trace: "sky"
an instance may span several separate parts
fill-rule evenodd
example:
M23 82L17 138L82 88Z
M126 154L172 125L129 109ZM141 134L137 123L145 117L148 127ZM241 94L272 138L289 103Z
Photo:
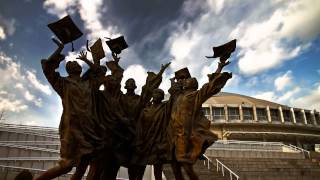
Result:
M91 44L99 38L112 37L124 35L129 47L121 53L120 65L125 69L123 82L130 77L135 78L138 87L136 93L140 92L148 71L158 72L162 63L172 62L170 66L163 76L163 81L160 87L166 92L170 85L169 78L173 77L174 72L184 67L188 67L191 75L197 78L200 86L207 82L207 75L215 70L217 66L217 60L204 58L213 54L212 47L221 45L233 39L237 39L237 48L230 58L231 63L225 70L233 73L233 77L221 91L241 94L271 101L294 107L320 111L320 1L308 0L197 0L173 0L169 1L157 0L89 0L1 0L0 13L0 110L5 112L5 122L12 123L58 127L62 110L61 100L48 83L43 74L40 63L41 59L45 59L55 50L56 46L50 39L54 36L46 25L69 14L84 34L81 38L74 42L75 52L71 52L71 45L66 45L63 52L66 56L66 61L75 60L79 51L85 49L86 39ZM101 63L111 59L110 50L104 45L107 56ZM66 76L64 68L65 63L61 63L59 70L62 76ZM87 69L86 65L82 64L83 68Z

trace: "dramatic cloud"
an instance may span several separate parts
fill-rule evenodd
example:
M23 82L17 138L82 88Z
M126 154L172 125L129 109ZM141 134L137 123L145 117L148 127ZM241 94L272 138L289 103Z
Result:
M304 0L298 0L296 1L289 1L280 4L274 3L277 7L276 11L271 12L262 22L249 22L245 20L241 21L235 30L231 32L230 36L239 38L238 45L241 49L239 55L239 67L241 72L245 74L256 74L281 65L285 60L289 60L300 54L303 50L309 46L309 42L319 35L320 21L319 17L320 15L320 1ZM300 41L299 45L296 44Z
M276 88L277 91L281 91L282 90L286 87L291 85L292 83L292 73L293 72L289 71L287 72L281 76L276 78L274 82L274 84Z
M40 82L35 75L34 70L31 71L21 67L21 65L11 58L2 52L0 52L0 82L1 80L0 89L1 93L0 98L1 103L0 110L4 109L2 110L13 112L18 112L22 111L27 110L30 105L34 105L38 107L42 107L42 99L36 92L36 90L39 90L45 94L50 96L51 91L48 85L45 85Z
M66 0L62 1L50 0L46 0L43 5L47 10L50 14L56 15L61 18L65 16L69 13L72 14L74 11L72 9L76 4L76 0Z
M290 100L290 102L293 106L298 107L309 109L311 110L316 109L318 111L320 111L320 85L319 85L314 88L316 89L311 90L311 92L310 93L300 97L293 99Z
M36 76L35 72L27 71L26 73L26 77L30 82L33 86L34 88L39 90L47 95L51 95L52 93L52 92L49 87L49 85L42 84L36 77Z
M141 90L141 87L145 84L147 75L147 71L145 70L143 66L135 64L133 65L131 65L125 70L123 75L124 75L122 83L122 91L125 92L127 91L124 89L125 83L126 80L130 78L134 78L134 79L136 83L137 89L136 88L136 93L140 94Z
M89 0L91 1L83 0L68 0L64 1L46 0L43 5L46 10L51 14L55 15L61 18L66 15L75 13L75 11L79 12L81 18L84 22L84 26L88 32L88 39L94 39L102 37L109 37L117 35L116 30L115 32L115 27L108 26L104 26L101 21L102 14L105 10L103 4L103 0Z

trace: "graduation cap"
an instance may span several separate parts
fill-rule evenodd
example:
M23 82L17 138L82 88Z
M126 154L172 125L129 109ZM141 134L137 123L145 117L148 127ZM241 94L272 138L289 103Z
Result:
M187 67L186 67L184 68L183 68L175 72L175 78L178 79L186 79L191 77L191 76Z
M100 38L90 47L90 51L92 54L93 59L95 63L98 62L99 62L99 60L105 57L105 53L103 48L101 39Z
M74 51L73 44L72 42L82 36L83 34L75 24L69 15L68 15L63 18L55 22L48 24L48 26L50 29L58 38L63 44L72 43L72 51Z
M116 54L120 54L122 50L126 49L128 46L124 38L124 36L120 36L120 37L113 39L107 38L110 40L106 41L106 42L111 51Z
M222 61L223 60L227 60L230 57L231 53L235 51L236 45L236 39L233 40L227 43L217 47L213 47L213 49L214 55L212 56L205 56L208 58L215 58L220 57Z

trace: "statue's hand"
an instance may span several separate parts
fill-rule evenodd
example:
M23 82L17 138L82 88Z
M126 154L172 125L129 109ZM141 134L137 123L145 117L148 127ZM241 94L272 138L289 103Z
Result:
M120 59L120 57L118 57L118 55L114 53L112 53L112 58L113 56L114 61L118 63Z
M79 60L86 61L87 59L87 52L81 51L80 54L76 59L81 59Z
M161 67L161 70L164 70L168 68L171 63L170 61L169 63L168 63L164 65L162 63Z
M52 38L52 41L57 45L59 49L63 49L64 48L64 44L60 42L60 41L55 38Z

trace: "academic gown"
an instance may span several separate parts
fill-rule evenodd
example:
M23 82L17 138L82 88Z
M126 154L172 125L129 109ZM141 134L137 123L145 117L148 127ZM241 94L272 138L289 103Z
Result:
M63 111L59 127L59 132L61 144L60 153L61 158L59 163L64 164L70 164L76 166L84 155L89 155L102 148L103 144L102 135L101 133L105 127L102 127L96 113L96 102L95 93L97 86L89 79L85 80L81 78L77 79L73 79L69 77L61 77L59 73L54 70L59 67L59 60L58 62L55 55L47 60L41 60L43 71L48 81L61 98L63 107Z
M201 111L202 104L209 98L213 95L219 92L224 85L231 76L229 73L221 73L215 78L204 85L200 89L196 91L186 92L182 92L177 98L172 108L170 124L170 128L172 132L173 136L171 144L174 144L173 149L175 157L178 162L195 163L199 156L204 152L206 148L210 146L217 138L210 130L210 121L206 119Z

